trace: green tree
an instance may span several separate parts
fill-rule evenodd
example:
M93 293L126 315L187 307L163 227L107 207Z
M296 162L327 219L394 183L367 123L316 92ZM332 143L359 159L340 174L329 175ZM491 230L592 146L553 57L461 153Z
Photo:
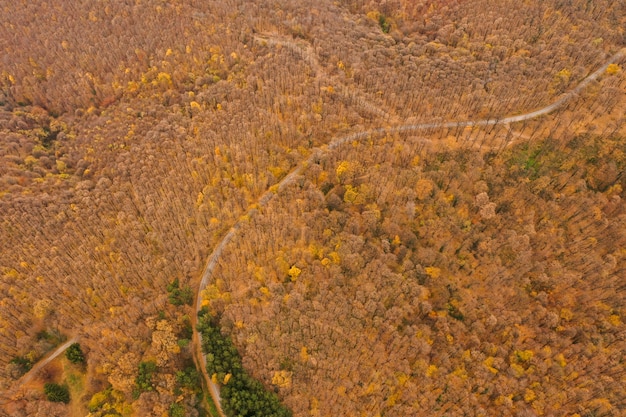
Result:
M172 417L184 417L186 416L186 412L184 406L180 404L176 403L172 403L170 406L169 412L169 416Z
M15 365L18 367L20 375L22 375L29 371L32 368L33 364L31 360L23 356L18 356L11 359L10 363Z
M389 33L391 26L390 22L387 20L386 16L385 16L381 14L378 19L379 26L380 26L382 31L385 33Z
M193 291L191 287L187 285L185 285L181 288L178 277L167 286L167 290L169 294L168 298L171 304L176 306L185 305L191 305L193 301Z
M65 353L66 358L71 362L75 364L82 363L84 363L85 359L85 358L79 343L73 343L73 344L69 346Z
M153 380L152 382L153 376L157 368L155 361L149 361L145 362L141 362L139 365L139 369L138 374L135 380L135 388L133 391L133 397L137 399L142 392L150 391L154 391Z
M70 400L70 396L68 388L65 384L61 385L54 383L46 383L44 386L44 392L48 400L54 402L61 402L67 404Z
M200 376L198 372L195 368L190 366L181 371L176 371L176 381L179 387L188 389L194 392L198 391L200 386Z
M249 376L243 368L239 354L229 337L221 334L217 322L204 307L199 314L198 329L202 334L203 351L207 353L207 370L209 374L216 374L218 381L224 381L227 374L231 376L221 389L222 404L225 411L228 415L281 417L291 417L291 411L281 404L275 393L266 390L264 386L258 381Z

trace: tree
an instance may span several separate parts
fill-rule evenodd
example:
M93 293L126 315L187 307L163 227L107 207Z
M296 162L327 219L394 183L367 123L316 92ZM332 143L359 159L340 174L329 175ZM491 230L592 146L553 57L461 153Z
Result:
M133 391L133 397L138 398L142 392L150 391L154 391L153 380L152 382L153 376L157 368L155 361L149 361L145 362L141 362L139 365L139 371L137 376L135 380L135 388Z
M85 358L79 343L73 343L73 344L69 346L65 353L66 358L71 362L75 364L82 363L84 363L85 359Z
M233 415L257 415L283 417L290 417L293 412L281 404L275 393L266 390L262 384L247 374L242 365L240 356L229 337L222 335L214 317L210 316L206 308L199 312L198 330L203 333L203 351L207 353L207 370L209 374L213 374L216 379L224 382L221 393L223 407L226 412Z
M193 301L193 289L189 285L185 285L181 289L178 277L167 286L167 290L169 294L168 298L171 304L176 306L185 305L191 305Z
M169 412L169 416L172 417L185 417L186 414L184 406L178 403L172 403L170 406Z
M54 383L46 383L44 386L44 392L48 400L54 402L61 402L67 404L70 400L70 396L68 388L65 384L61 385Z

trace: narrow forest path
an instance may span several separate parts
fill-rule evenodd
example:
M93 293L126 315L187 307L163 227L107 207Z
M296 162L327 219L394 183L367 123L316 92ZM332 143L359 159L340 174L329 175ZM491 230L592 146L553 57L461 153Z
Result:
M371 102L361 91L344 86L337 76L329 75L327 71L323 68L309 43L303 41L299 42L295 42L273 34L258 34L253 37L256 43L263 45L284 47L299 55L314 71L316 80L320 83L323 79L328 84L326 87L332 87L335 93L343 97L349 103L369 113L380 117L387 121L393 121L394 119L390 114L379 106Z
M1 406L11 401L21 388L23 386L30 382L34 376L50 362L63 353L69 346L78 341L79 337L73 337L68 340L56 348L53 352L48 354L45 358L37 362L30 370L20 377L11 389L6 391L0 395Z
M208 284L223 252L227 245L236 235L237 231L257 213L259 208L266 206L275 195L294 182L297 177L317 158L323 153L337 148L344 144L363 139L367 137L388 134L446 128L460 128L480 126L506 125L533 119L550 113L560 108L577 95L592 82L600 77L606 70L610 64L617 63L626 57L625 47L611 57L600 67L581 81L576 87L551 104L537 110L525 114L497 119L484 119L472 121L440 122L413 124L408 124L372 129L343 136L332 139L328 145L314 149L308 158L302 161L277 184L271 187L262 194L255 205L239 218L217 245L208 258L198 286L192 318L194 353L194 360L200 369L221 417L225 417L221 408L218 386L211 379L206 370L206 362L202 349L202 338L197 329L197 313L201 310L202 302L202 292ZM254 37L258 41L262 41L271 44L285 44L285 42L273 40L263 37ZM307 61L318 62L308 56Z
M563 106L604 73L610 64L617 63L626 57L625 47L609 59L599 68L580 82L576 87L548 106L525 114L497 119L485 119L472 121L440 122L413 124L401 124L394 126L372 129L334 138L327 145L313 150L308 158L302 161L278 183L267 190L259 197L258 202L236 221L220 241L209 256L197 287L194 309L196 314L192 314L193 344L193 355L196 368L200 370L204 380L203 389L207 387L221 417L226 417L221 408L219 388L211 379L206 370L206 361L202 349L202 337L197 328L197 315L202 305L202 292L211 280L213 272L225 248L236 235L240 228L256 214L259 208L265 207L275 196L288 186L317 158L323 153L334 150L346 143L361 140L367 137L406 132L414 132L434 129L502 125L525 121L549 114ZM36 364L14 384L12 388L0 394L0 405L10 402L13 396L43 368L62 353L73 343L78 342L78 337L73 337L58 347L50 354ZM304 48L292 42L255 36L255 41L296 48L308 63L313 66L318 75L321 68L310 48ZM391 116L377 106L370 103L358 93L344 93L351 96L357 105L366 108L371 112L390 120Z

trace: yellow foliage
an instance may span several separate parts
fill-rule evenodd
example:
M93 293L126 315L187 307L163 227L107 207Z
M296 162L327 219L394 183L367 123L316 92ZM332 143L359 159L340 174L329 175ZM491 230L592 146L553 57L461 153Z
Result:
M191 101L190 103L190 107L195 110L201 110L201 106L198 102L194 101Z
M377 391L378 389L378 385L373 382L371 382L368 386L365 392L366 395L370 395Z
M172 84L171 76L167 73L163 72L159 72L157 76L156 82L153 82L153 84L160 84L168 86L171 86Z
M298 280L297 279L300 275L302 271L297 267L294 265L289 269L288 274L293 282L294 281Z
M300 358L302 362L307 362L309 358L309 355L306 347L304 345L301 349L300 354Z
M557 362L561 367L565 367L567 364L566 360L565 359L563 354L561 353L557 355L556 355L555 359Z
M312 397L310 401L310 407L311 411L317 410L319 406L319 401L314 397Z
M570 321L573 317L574 316L572 311L571 310L567 308L563 308L560 312L560 317L565 320L568 321Z
M426 274L430 276L431 278L436 279L440 277L441 273L441 269L436 267L431 267L426 267L425 270Z
M311 106L312 112L320 116L323 111L323 103L321 99L319 99L317 103L313 103Z
M30 168L31 167L37 162L37 159L31 155L28 155L24 160L24 162L25 166Z
M519 378L520 377L524 375L525 371L523 367L517 364L514 363L510 365L511 368L514 372L515 376Z
M351 185L346 185L346 190L344 194L344 202L349 203L354 203L358 196L358 193L357 188L352 187Z
M533 358L534 354L531 350L525 350L521 351L517 350L514 353L516 361L519 362L526 363L528 362Z
M97 393L93 395L88 404L88 408L92 410L95 410L103 406L108 399L108 393L107 391L103 391L101 392L97 392Z
M366 14L366 16L370 19L375 21L379 21L378 20L380 13L376 11L371 11Z
M428 367L425 373L426 377L431 377L436 374L437 370L438 370L437 366L436 366L433 364Z
M346 161L342 161L338 166L336 169L336 174L339 181L341 181L346 173L349 172L350 168L350 163Z
M271 166L267 169L277 178L282 178L285 174L285 170L281 167L277 167Z
M401 396L401 392L396 392L394 393L388 397L387 402L387 406L391 407L395 405L397 401L400 397Z
M464 380L468 378L468 375L463 364L461 366L455 369L452 374Z
M620 69L619 65L612 63L607 67L606 72L609 75L613 75L620 71Z
M62 173L66 170L66 165L63 161L59 160L56 160L56 167L59 172Z
M566 82L569 81L569 80L571 76L571 71L565 68L564 68L556 74L556 76L557 78Z
M534 391L530 389L526 389L525 391L524 398L525 402L529 403L536 399L536 395Z
M336 264L339 264L340 262L340 258L337 252L333 251L334 252L329 253L329 256L332 262Z
M232 375L233 374L229 373L227 374L226 374L223 380L223 384L226 385L229 381L231 379Z
M204 197L204 194L201 192L200 192L197 197L196 204L196 208L198 208L202 205Z
M407 383L410 378L409 376L404 373L401 372L396 374L396 377L398 381L398 385L403 386Z
M496 374L500 371L497 368L493 367L494 357L489 357L483 361L484 366L485 366L491 373Z

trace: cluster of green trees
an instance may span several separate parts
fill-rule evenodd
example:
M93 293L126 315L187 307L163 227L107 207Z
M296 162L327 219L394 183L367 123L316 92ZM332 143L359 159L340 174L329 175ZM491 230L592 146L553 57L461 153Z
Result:
M138 374L135 380L135 387L133 391L133 397L138 398L141 393L154 390L153 379L153 375L157 369L156 363L153 361L146 361L140 363L138 369Z
M20 376L26 373L32 368L33 364L32 360L24 356L17 356L10 360L10 364L15 366L16 370L16 376Z
M203 309L199 314L198 329L202 334L203 351L207 354L207 372L215 376L218 381L223 382L221 389L222 405L224 412L231 416L255 416L278 417L288 417L292 415L291 411L282 405L275 394L266 390L261 383L253 378L243 369L240 357L230 338L221 333L216 319L209 314L207 309Z
M74 343L69 346L65 353L67 359L74 364L85 363L85 358L79 343Z
M180 283L178 277L167 286L168 296L169 302L173 305L177 306L186 305L191 305L193 300L193 289L188 285L184 285L181 289Z
M69 388L65 384L61 385L54 383L46 383L44 386L44 392L48 401L57 402L61 402L67 404L70 400Z

